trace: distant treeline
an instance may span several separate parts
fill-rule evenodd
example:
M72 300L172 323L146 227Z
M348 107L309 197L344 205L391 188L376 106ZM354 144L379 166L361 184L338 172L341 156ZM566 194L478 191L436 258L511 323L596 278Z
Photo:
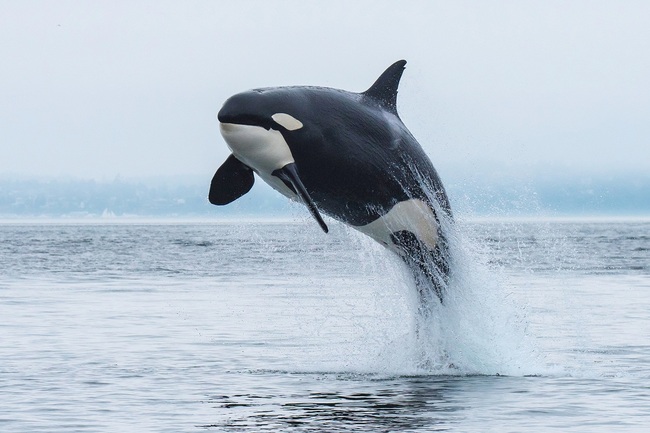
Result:
M285 216L292 212L287 200L259 181L250 193L228 206L214 207L207 202L209 182L181 181L170 179L139 181L120 180L102 181L23 179L0 179L0 217L39 217L159 216L164 217L220 216L227 217L268 215ZM478 177L445 180L448 194L456 213L470 215L601 215L605 216L626 215L650 215L650 175L607 177L571 176L536 177L516 180Z
M106 216L196 216L252 214L271 210L285 205L270 194L255 189L246 197L231 206L218 208L208 203L207 197L209 185L197 182L147 181L130 181L116 180L107 182L71 180L26 180L0 180L0 216L9 217L16 216L83 217Z

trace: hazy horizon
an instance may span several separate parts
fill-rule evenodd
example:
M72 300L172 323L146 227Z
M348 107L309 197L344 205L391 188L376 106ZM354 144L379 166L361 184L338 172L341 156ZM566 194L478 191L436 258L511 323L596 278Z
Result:
M0 175L0 219L41 216L56 217L140 216L205 217L226 218L244 216L275 218L303 214L308 217L307 210L289 200L258 179L250 193L227 206L213 206L206 201L210 181L197 176L187 177L180 176L133 179L117 177L111 180L100 181L91 179L22 177L12 178ZM507 173L495 173L489 178L475 174L470 176L462 174L445 178L446 189L455 215L462 218L477 216L515 217L520 216L650 216L650 174L640 175L597 176L566 173L562 176L529 175L516 178Z

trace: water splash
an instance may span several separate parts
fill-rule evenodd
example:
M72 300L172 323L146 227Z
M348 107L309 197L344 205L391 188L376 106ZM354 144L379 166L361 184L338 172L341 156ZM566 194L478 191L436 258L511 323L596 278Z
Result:
M383 250L366 237L351 230L347 234L359 244L358 249L363 256L359 262L372 263L373 268L365 271L381 273L381 282L375 286L376 304L382 311L378 315L388 322L385 327L398 326L395 332L385 331L386 339L373 354L359 354L356 363L346 362L345 369L391 375L540 375L549 373L537 349L534 337L528 333L527 309L512 298L505 277L499 269L488 264L485 248L465 235L462 223L448 221L441 221L447 237L449 260L452 271L446 284L443 304L439 301L433 290L429 290L426 305L422 305L422 281L416 282L410 269L394 254L387 250ZM400 292L405 299L406 309L397 308L394 301L394 292ZM388 297L382 306L382 297ZM394 317L401 313L406 317Z
M423 318L423 334L420 343L424 359L423 367L428 370L462 374L515 375L540 374L542 368L533 339L528 333L525 308L509 298L504 278L497 269L489 267L481 258L480 247L463 235L462 226L446 227L449 246L450 262L453 270L447 287L444 305L432 304L430 313Z

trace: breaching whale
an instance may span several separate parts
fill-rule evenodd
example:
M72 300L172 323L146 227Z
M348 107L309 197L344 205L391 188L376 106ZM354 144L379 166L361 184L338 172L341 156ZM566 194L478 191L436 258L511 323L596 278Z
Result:
M449 271L447 243L443 226L452 219L450 204L437 172L422 148L400 119L396 109L397 89L407 61L401 60L387 68L368 90L358 93L323 87L301 86L263 88L242 92L227 99L217 116L221 133L232 153L216 172L212 180L208 198L213 205L225 205L246 194L252 188L255 173L276 190L289 198L303 202L324 231L328 229L321 212L362 232L398 254L413 271L422 297L433 291L442 302Z

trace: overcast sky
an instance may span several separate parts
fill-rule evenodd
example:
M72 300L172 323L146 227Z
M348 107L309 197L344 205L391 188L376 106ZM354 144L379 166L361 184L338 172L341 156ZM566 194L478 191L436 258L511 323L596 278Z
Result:
M442 176L492 170L533 172L541 170L613 172L650 172L650 1L540 1L444 1L174 1L0 1L0 175L65 176L102 179L175 175L210 176L229 154L214 117L226 97L254 87L304 84L328 86L363 92L389 64L404 57L408 62L397 100L402 119L420 141Z

